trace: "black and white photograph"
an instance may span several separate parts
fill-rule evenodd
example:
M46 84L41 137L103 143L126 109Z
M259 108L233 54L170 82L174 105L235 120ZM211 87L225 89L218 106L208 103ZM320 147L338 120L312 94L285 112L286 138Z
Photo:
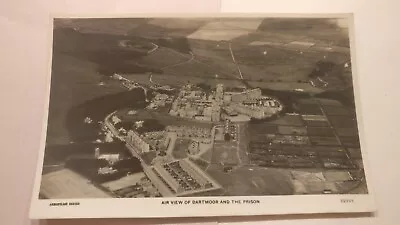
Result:
M115 199L130 201L148 199L181 199L194 199L191 204L229 197L241 197L241 203L261 207L259 197L276 197L305 196L337 196L351 202L346 196L368 196L370 192L367 182L360 139L360 124L355 94L356 84L352 44L350 37L352 19L346 16L338 17L250 17L249 16L221 17L68 18L64 17L53 18L51 53L51 75L48 110L44 132L43 157L39 159L38 188L33 201L63 202L70 200Z

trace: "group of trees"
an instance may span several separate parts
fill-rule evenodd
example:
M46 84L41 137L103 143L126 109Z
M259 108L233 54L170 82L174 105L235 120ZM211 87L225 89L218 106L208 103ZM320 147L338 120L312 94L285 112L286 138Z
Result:
M165 125L160 123L158 120L153 119L149 119L144 121L142 127L141 127L136 130L140 133L150 132L155 131L160 131L164 130L166 126Z

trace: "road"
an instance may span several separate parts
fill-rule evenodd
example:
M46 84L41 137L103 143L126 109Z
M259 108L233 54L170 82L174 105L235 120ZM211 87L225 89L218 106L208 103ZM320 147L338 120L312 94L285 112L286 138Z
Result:
M158 45L152 42L149 43L154 46L153 47L151 50L147 51L147 54L149 54L157 50L159 47ZM120 42L119 40L119 45L122 47L127 48L131 47L127 45L127 42L130 40L121 40Z
M108 115L107 116L104 121L104 123L114 136L120 140L124 142L125 142L125 138L123 138L115 128L111 122L108 120L118 111L115 111L113 112Z
M188 63L190 63L193 59L194 61L195 56L190 50L189 54L190 52L191 57L187 60L181 62L166 66L165 66L160 69L164 69L173 67ZM175 50L174 52L176 52Z
M241 80L243 80L243 76L241 71L239 65L235 59L234 54L232 49L232 45L230 41L229 43L229 50L231 54L232 59L238 70L240 77Z
M238 165L242 165L242 159L241 159L239 151L240 151L240 133L241 129L239 124L234 125L236 126L237 132L236 130L237 134L237 145L236 152L238 161Z

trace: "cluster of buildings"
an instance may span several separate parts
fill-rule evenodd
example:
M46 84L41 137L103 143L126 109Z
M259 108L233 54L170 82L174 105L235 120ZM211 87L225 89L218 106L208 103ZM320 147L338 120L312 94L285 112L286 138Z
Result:
M160 107L165 107L167 103L168 104L172 103L172 97L166 94L156 93L155 92L155 97L151 100L150 104L145 108L150 109L156 109Z
M248 90L241 92L224 92L224 88L222 84L217 84L215 91L208 94L201 90L194 88L191 86L184 86L173 103L170 111L170 115L191 119L206 121L219 122L224 116L231 117L241 115L245 115L251 118L262 119L270 116L282 110L283 106L275 99L266 96L262 96L262 92L259 88Z
M169 113L170 115L177 116L190 119L196 119L206 121L219 121L220 119L221 111L219 103L216 99L220 99L222 103L223 93L221 87L219 92L208 94L201 90L196 89L189 85L185 85L180 91L177 97L173 103Z
M130 90L139 86L140 86L139 84L135 82L125 78L122 76L116 73L114 74L113 74L112 78L116 79L117 80L122 81L122 85L126 88Z
M140 134L135 131L131 130L130 129L127 133L126 142L127 144L136 149L138 154L149 152L153 150L165 150L169 144L169 140L170 139L166 138L166 134L164 131L150 132Z
M126 144L129 145L137 150L137 153L140 154L145 153L150 151L150 144L145 141L141 135L136 132L132 130L127 131Z
M261 119L269 117L277 113L283 109L283 106L275 99L269 97L263 96L261 91L258 87L257 89L248 90L240 93L235 93L231 95L230 100L230 104L223 109L231 116L236 114L242 114L248 116L252 118Z
M96 147L94 153L95 151L95 158L98 159L104 159L108 161L111 165L121 160L122 158L121 154L119 153L105 153L107 154L101 153L100 147Z
M169 140L166 135L166 132L164 131L155 131L151 132L148 132L144 133L141 135L143 140L149 144L151 149L160 150L164 150L167 148Z
M154 84L150 87L153 88L151 89L158 90L173 91L175 89L173 88L168 85L164 85L164 86L156 84Z
M119 171L111 167L114 164L122 159L122 157L120 153L105 153L107 154L101 153L100 147L96 147L94 151L95 157L97 159L102 159L106 160L109 164L111 166L108 166L102 167L98 169L97 173L101 175L113 174Z

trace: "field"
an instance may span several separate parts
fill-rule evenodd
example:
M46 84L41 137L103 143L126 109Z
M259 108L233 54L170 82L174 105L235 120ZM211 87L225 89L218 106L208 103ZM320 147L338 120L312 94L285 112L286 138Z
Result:
M177 52L168 48L163 47L159 47L159 48L155 50L151 53L143 57L136 61L137 63L145 65L150 67L154 67L160 69L164 67L174 65L180 63L185 62L190 58L189 54L185 55L181 53L177 53Z
M105 192L89 182L88 180L73 171L66 169L61 170L43 175L40 193L50 199L79 198L107 198L112 196Z
M278 126L278 133L279 133L283 135L306 135L307 133L307 129L305 127L301 127L283 126Z
M112 20L108 19L72 19L74 20L68 19L58 19L54 22L56 27L68 27L72 28L75 27L79 27L81 32L86 33L110 33L124 35L129 31L135 28L148 21L148 19L129 19L129 22L125 19L119 19L117 18Z
M334 134L333 130L329 127L313 127L309 126L311 127L307 127L307 134L311 136L334 136Z
M329 123L326 121L310 120L306 120L305 122L307 126L314 127L329 127Z
M349 137L339 137L339 138L344 146L356 148L359 148L360 146L360 141L358 135L357 136Z
M334 145L339 145L339 143L336 137L326 137L314 136L310 136L310 142L314 145L331 145L336 146Z
M302 120L301 116L297 115L285 115L281 117L280 117L277 119L268 123L273 124L280 125L295 126L303 126L304 124L303 120Z
M352 114L348 114L349 109L338 101L328 99L304 98L295 101L298 110L302 115L287 114L272 120L249 124L250 143L247 155L251 164L269 168L317 168L318 170L325 169L354 169L354 161L349 159L345 153L347 148L359 149L359 142L355 119ZM331 115L325 116L321 110L321 106L326 114L329 109ZM356 151L353 151L356 159L360 158Z
M104 183L101 185L111 191L115 191L135 184L140 182L141 179L146 177L146 175L142 172L138 172L140 173L137 173L123 177L122 178L117 180Z
M250 127L250 133L253 134L266 134L271 133L269 134L274 134L278 133L278 125L262 124L251 124Z
M190 143L190 140L184 139L182 139L178 138L175 143L175 145L172 152L172 156L177 159L182 159L187 157L188 155L187 150L188 152L188 147Z
M357 127L357 123L356 118L348 116L328 116L328 118L331 124L336 128L348 128Z
M312 86L309 82L305 80L301 80L294 82L280 82L276 80L273 79L267 80L267 78L260 78L260 80L256 81L250 81L248 82L250 86L269 89L282 91L289 90L293 90L300 89L305 92L312 93L321 93L323 90L319 88Z
M225 18L214 21L210 19L156 19L113 19L105 20L99 19L79 20L56 20L57 27L79 28L79 32L86 34L103 34L112 33L116 36L104 36L104 42L103 46L112 45L123 39L128 40L133 40L144 45L159 45L158 49L151 53L130 58L125 58L133 52L125 52L120 61L119 67L134 66L138 67L135 73L141 73L150 72L155 69L162 69L164 73L177 76L206 77L213 77L217 74L224 78L238 79L237 67L231 60L230 46L246 80L257 82L261 79L269 81L280 79L297 85L285 85L281 83L260 83L251 85L266 87L279 90L293 90L293 87L313 92L321 91L308 84L308 76L315 67L315 63L323 59L339 64L348 61L349 55L347 51L341 51L347 49L348 39L344 32L338 32L338 27L327 20L304 20L305 24L313 24L306 28L295 20L283 20L284 26L289 26L296 29L282 29L276 25L280 19L264 19L260 18L244 19ZM100 60L104 62L111 61L116 57L107 56L109 60L95 58L96 63ZM327 51L327 43L336 45L331 51ZM343 40L338 43L332 43L333 37ZM319 47L312 50L306 49L314 44ZM190 60L191 56L189 52L194 53L194 59ZM319 30L323 29L326 34L322 35ZM121 50L113 49L118 55ZM97 41L92 41L94 47ZM229 46L227 41L232 41ZM267 43L278 43L272 45ZM313 26L318 23L318 27ZM300 79L303 83L298 83Z
M302 114L308 115L306 114L313 115L323 115L322 111L321 110L319 105L315 104L299 104L299 112Z
M203 153L200 157L203 161L205 161L209 163L211 162L213 149L212 148Z
M217 141L214 143L214 147L212 153L211 163L214 164L219 164L234 165L238 164L237 151L237 144L232 142L221 142Z
M262 19L247 19L243 20L227 19L223 21L216 21L210 22L203 26L195 32L189 35L188 38L193 39L200 39L205 40L218 41L222 40L227 41L237 38L237 37L246 35L256 30L262 21ZM236 29L225 29L230 27L234 27ZM241 27L243 29L237 29Z
M353 127L351 128L337 128L335 129L338 135L344 137L349 137L349 136L351 137L358 136L358 131L357 127Z
M237 196L239 195L246 196L269 195L281 195L292 194L293 191L288 172L283 170L275 169L269 169L254 167L241 167L234 170L228 173L223 172L223 167L216 165L210 165L206 172L222 185L225 190L225 195Z
M350 114L349 110L347 110L347 109L343 107L329 106L323 106L324 112L328 115L340 115L338 116L342 115L345 116Z
M208 162L200 158L201 159L188 158L192 161L204 171L205 171L209 164Z

